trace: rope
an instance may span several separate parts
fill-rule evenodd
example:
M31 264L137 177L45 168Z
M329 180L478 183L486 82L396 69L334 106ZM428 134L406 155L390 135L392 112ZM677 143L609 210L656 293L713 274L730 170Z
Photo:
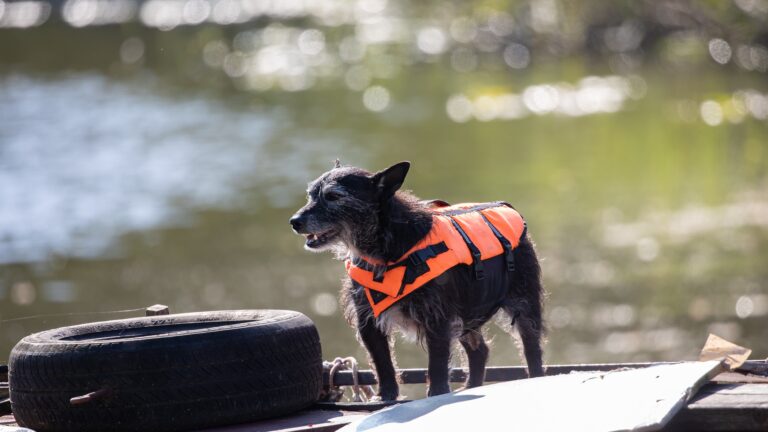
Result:
M339 357L335 358L332 362L323 362L324 369L328 370L329 384L327 389L324 389L321 399L325 401L335 402L339 402L344 395L344 391L340 386L336 386L334 382L335 373L341 370L352 370L353 382L352 391L353 393L351 402L367 402L374 396L374 392L371 386L361 386L359 383L359 374L358 363L355 358L350 356L345 358Z

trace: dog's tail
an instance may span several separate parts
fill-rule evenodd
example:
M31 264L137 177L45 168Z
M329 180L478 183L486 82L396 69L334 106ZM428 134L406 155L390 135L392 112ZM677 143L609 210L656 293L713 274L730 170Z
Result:
M519 333L530 378L544 375L543 364L542 340L546 330L542 314L544 293L541 277L541 270L534 246L530 239L526 236L515 250L515 257L516 269L511 280L510 295L502 304L502 308L512 321Z

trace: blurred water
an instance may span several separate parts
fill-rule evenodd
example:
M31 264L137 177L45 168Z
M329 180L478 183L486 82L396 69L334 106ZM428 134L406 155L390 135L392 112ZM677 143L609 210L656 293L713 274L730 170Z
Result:
M110 248L121 234L183 221L188 211L208 207L231 207L236 200L243 177L256 177L262 148L270 138L275 120L260 111L232 112L202 98L167 99L153 95L145 89L113 83L98 75L80 75L49 82L11 75L0 84L0 98L5 102L0 112L0 127L3 131L3 145L0 151L3 169L0 173L0 262L26 262L45 261L50 255L96 258L103 254L115 254Z
M405 186L423 197L453 201L510 200L526 217L543 261L550 332L545 358L551 363L693 359L710 330L754 349L757 357L768 354L768 92L759 44L677 34L666 40L654 61L639 62L645 28L636 20L605 28L605 47L611 54L590 59L586 53L555 60L527 34L511 15L449 16L430 22L407 22L393 3L366 1L337 25L325 22L335 16L326 9L309 10L310 22L272 19L234 26L179 27L145 21L176 15L142 15L144 9L169 2L144 2L122 26L72 28L104 5L79 1L61 9L64 19L28 29L3 29L0 34L0 350L5 353L25 334L61 325L134 314L60 316L8 321L21 316L122 310L165 302L174 312L231 308L287 308L303 311L319 324L325 358L351 354L366 358L339 313L336 298L343 267L328 256L305 253L286 220L303 203L306 183L330 167L334 159L375 170L405 158L414 164ZM516 348L501 331L493 330L492 364L518 364ZM557 40L547 2L535 2L528 27ZM426 357L420 347L398 343L400 367L424 366ZM6 9L1 25L11 22ZM59 50L41 49L56 42Z

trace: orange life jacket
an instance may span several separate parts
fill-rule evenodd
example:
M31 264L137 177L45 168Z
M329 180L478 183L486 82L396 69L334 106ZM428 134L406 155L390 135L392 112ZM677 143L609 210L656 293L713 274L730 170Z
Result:
M525 233L526 225L522 216L507 203L502 202L458 204L451 206L441 201L434 201L430 205L433 216L432 227L428 234L398 260L390 263L377 262L366 257L350 257L344 263L350 278L365 288L366 295L376 317L392 305L453 267L463 264L472 266L477 279L483 279L483 261L505 253L507 271L514 271L514 260L512 251Z

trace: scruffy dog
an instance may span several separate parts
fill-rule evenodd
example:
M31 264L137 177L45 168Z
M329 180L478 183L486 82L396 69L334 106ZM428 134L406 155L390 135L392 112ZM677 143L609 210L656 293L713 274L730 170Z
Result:
M428 397L449 392L449 361L452 341L458 339L468 356L469 373L466 383L467 388L482 385L489 351L480 332L481 327L500 309L506 313L520 334L530 377L542 376L542 289L539 264L534 247L521 216L503 202L446 207L448 203L421 201L409 192L399 191L410 166L410 162L401 162L375 174L337 162L333 168L308 185L308 203L290 218L294 231L306 237L305 248L312 251L332 251L345 262L349 276L344 281L341 295L347 320L355 327L377 373L379 384L379 398L393 401L400 394L390 351L389 336L395 330L413 334L426 343L428 354ZM479 238L479 231L470 224L485 225L486 231L496 237L473 242L471 237ZM517 227L514 238L505 238L498 225ZM480 259L488 254L489 248L494 248L496 256ZM461 221L463 216L475 218L467 222Z

